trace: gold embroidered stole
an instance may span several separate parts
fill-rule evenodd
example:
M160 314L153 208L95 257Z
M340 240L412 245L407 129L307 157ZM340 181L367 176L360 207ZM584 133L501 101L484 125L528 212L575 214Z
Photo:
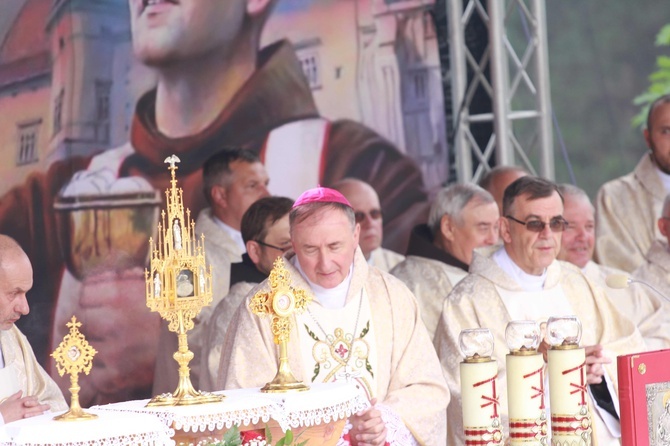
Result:
M378 364L376 342L370 304L367 293L364 288L358 298L351 299L342 309L328 309L315 302L310 303L308 310L296 316L297 329L304 369L304 375L312 382L329 382L355 380L362 385L369 398L373 398L377 394L375 376Z

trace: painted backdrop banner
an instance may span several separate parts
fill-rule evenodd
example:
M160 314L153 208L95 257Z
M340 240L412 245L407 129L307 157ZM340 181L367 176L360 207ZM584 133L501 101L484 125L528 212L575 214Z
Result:
M412 226L425 219L430 194L447 180L448 163L437 40L430 12L433 0L189 0L150 2L143 0L15 0L4 6L0 26L0 232L14 237L27 252L34 266L34 286L28 295L32 313L19 322L39 358L67 395L68 379L58 377L48 355L66 332L65 322L75 313L92 345L99 351L91 374L80 379L82 406L151 396L160 318L146 309L144 272L149 236L153 233L169 178L164 159L174 153L180 157L178 176L185 203L195 217L206 205L202 190L201 164L212 154L233 145L258 152L270 176L270 192L294 198L307 187L331 184L347 176L368 181L380 195L384 215L385 245L402 252Z

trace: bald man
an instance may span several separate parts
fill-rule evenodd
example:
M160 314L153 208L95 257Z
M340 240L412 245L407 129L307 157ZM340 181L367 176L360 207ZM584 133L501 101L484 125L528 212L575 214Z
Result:
M508 185L509 185L517 179L528 175L528 172L523 168L516 166L496 166L482 177L478 184L479 186L490 193L494 198L498 206L499 211L502 217L502 204L504 192Z
M27 255L23 250L12 238L0 234L0 425L21 419L39 415L48 410L66 410L67 405L57 385L38 363L31 347L25 337L15 325L20 317L29 314L29 309L26 294L33 286L33 270Z
M404 256L393 251L381 247L383 239L383 217L379 198L377 193L369 184L355 178L346 178L333 185L333 189L337 190L344 195L354 208L356 222L360 224L361 230L359 245L367 262L381 270L388 272L396 265L404 260Z

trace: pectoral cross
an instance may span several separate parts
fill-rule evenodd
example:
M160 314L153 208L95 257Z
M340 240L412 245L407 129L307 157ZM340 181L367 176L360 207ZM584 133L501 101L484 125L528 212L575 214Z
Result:
M341 371L337 372L335 376L337 380L344 379L348 383L352 381L353 379L358 378L362 376L361 370L356 370L348 364L346 364Z

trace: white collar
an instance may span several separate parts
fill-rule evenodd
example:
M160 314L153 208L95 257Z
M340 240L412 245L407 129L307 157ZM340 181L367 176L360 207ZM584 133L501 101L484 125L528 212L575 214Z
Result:
M217 217L213 216L215 221L220 228L230 236L233 241L241 250L244 254L246 251L246 247L244 242L242 236L241 232L233 228L222 221Z
M666 194L670 193L670 175L662 171L654 164L654 166L659 178L663 185L665 190Z
M297 255L294 255L290 260L292 264L296 267L302 276L309 285L315 296L322 306L329 309L337 309L342 308L345 306L347 294L352 277L353 269L353 262L350 268L347 277L338 285L332 288L325 288L310 281L301 267Z
M503 271L509 275L512 279L526 291L531 292L538 292L543 290L547 274L547 269L545 268L542 275L538 276L529 274L522 270L512 259L511 259L504 246L493 254L493 259Z

